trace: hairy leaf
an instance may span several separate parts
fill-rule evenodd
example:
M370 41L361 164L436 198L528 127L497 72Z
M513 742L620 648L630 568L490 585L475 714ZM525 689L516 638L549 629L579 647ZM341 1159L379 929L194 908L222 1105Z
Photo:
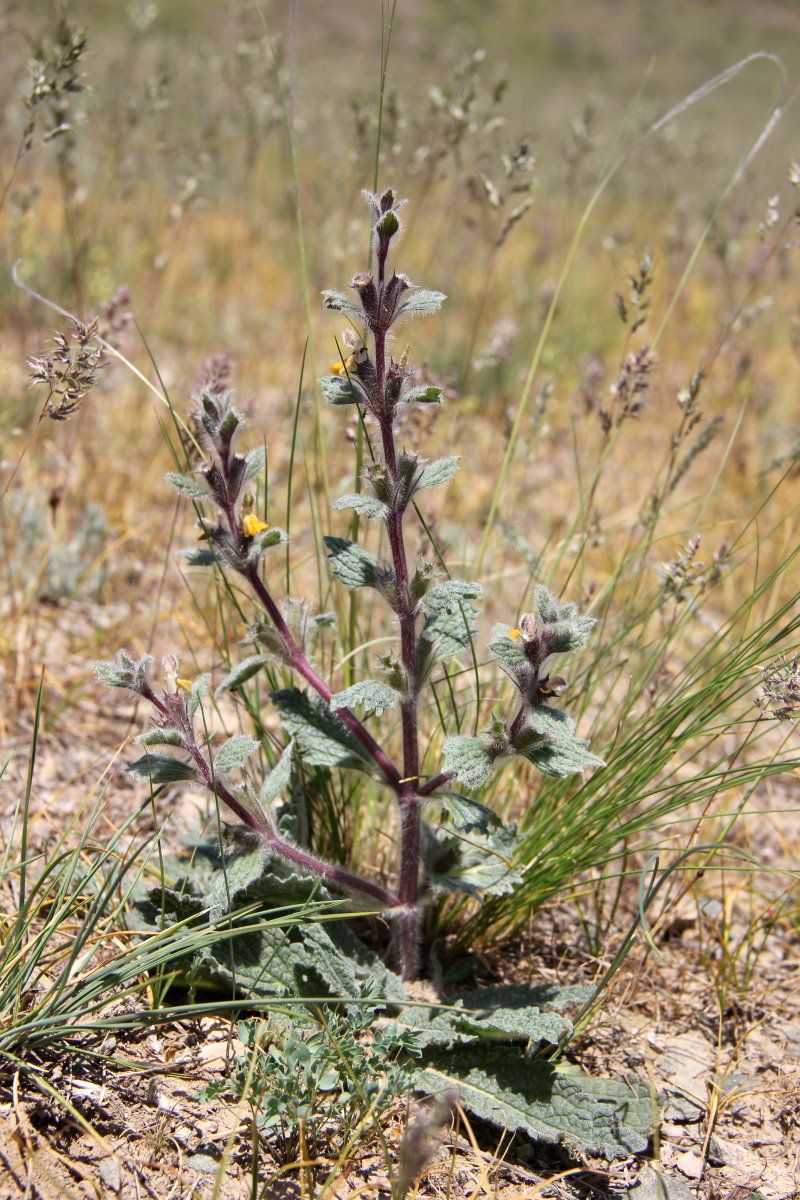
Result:
M433 385L422 384L411 388L403 394L402 400L408 403L412 402L423 403L436 403L438 404L442 402L442 389Z
M447 1001L448 1007L434 1006L427 1008L420 1006L404 1008L399 1015L398 1024L418 1032L420 1045L424 1050L430 1047L448 1047L484 1041L512 1043L528 1043L532 1049L543 1045L558 1046L572 1031L571 1023L559 1015L543 1012L536 1006L502 1008L498 1005L491 1008L466 1005L462 998L454 997Z
M515 830L499 827L486 834L476 831L456 834L458 860L451 870L444 873L431 873L430 886L437 892L460 892L477 897L483 895L504 895L512 893L522 882L522 877L512 864L518 845L518 841Z
M468 649L477 629L477 610L471 601L464 601L456 612L440 614L427 619L421 630L418 645L417 673L420 680L425 680L434 664L459 656Z
M211 547L201 547L197 548L190 548L179 552L181 557L185 558L189 566L212 566L220 562L219 557Z
M259 742L248 735L239 734L230 738L217 750L213 757L213 765L216 774L227 774L244 766L247 760L259 747Z
M481 739L463 735L446 737L443 748L444 770L454 771L460 782L469 789L476 791L486 786L491 775L494 760Z
M549 740L528 750L518 752L544 774L555 777L564 778L593 767L602 767L606 765L603 760L589 751L587 741L578 737L563 738Z
M92 665L97 676L106 686L123 688L135 691L139 691L146 681L147 674L154 662L152 655L146 655L139 659L134 659L125 650L120 650L111 661L99 660L95 661Z
M558 1012L587 1003L596 994L596 990L592 985L578 984L561 986L550 984L531 986L522 984L488 986L463 993L459 997L467 1009L482 1009L490 1013L495 1009L542 1008L551 1009Z
M208 499L208 490L203 484L189 476L173 472L168 472L165 476L166 481L172 485L177 491L193 499L204 500Z
M340 312L363 325L366 319L363 310L344 294L332 289L324 289L322 293L324 307L329 310Z
M136 741L140 744L145 746L158 745L166 745L179 746L183 745L183 738L180 730L175 728L162 728L157 727L137 736Z
M487 832L490 827L499 825L500 819L494 811L471 797L452 792L437 793L433 798L441 802L442 808L450 817L455 828L463 830L471 830L476 829L482 832Z
M335 767L339 766L365 769L371 764L366 751L343 723L324 702L295 688L272 692L271 697L278 708L282 724L288 735L295 743L301 758L310 766Z
M216 689L217 696L228 690L233 690L239 687L255 675L273 660L272 656L266 655L252 655L241 661L222 681ZM281 649L284 643L280 642Z
M332 696L330 706L332 710L359 707L379 715L399 702L400 694L386 683L374 680L363 680Z
M327 404L339 406L362 402L365 398L352 380L352 376L345 376L332 375L322 377L318 380L322 395Z
M343 495L332 504L332 508L336 510L352 509L359 514L371 519L383 519L389 514L388 506L373 496L361 493Z
M293 743L289 742L275 766L265 779L259 792L259 803L268 809L271 804L276 800L279 794L290 786L294 747Z
M154 787L183 781L197 779L197 773L195 768L179 759L167 755L155 754L147 754L128 766L129 773L149 781Z
M264 445L262 445L251 449L246 456L246 464L243 477L243 482L246 482L255 477L263 474L265 467L266 454Z
M386 569L370 554L356 543L340 538L327 536L322 538L329 553L329 561L334 575L344 586L353 589L365 586L372 587L386 594L390 583L393 579L391 572Z
M652 1122L648 1090L641 1086L632 1087L617 1081L590 1078L577 1071L540 1060L527 1061L517 1047L479 1044L429 1051L417 1079L418 1090L438 1093L457 1087L463 1106L476 1116L513 1132L521 1131L537 1142L559 1145L572 1153L601 1155L609 1160L645 1151Z
M441 307L447 296L442 292L420 288L416 288L405 293L402 298L399 307L399 315L403 317L420 317L435 314Z
M208 673L203 673L194 680L191 685L187 697L187 712L190 719L195 716L203 701L207 698L210 687L210 677Z
M444 613L460 612L461 605L465 599L476 599L480 597L482 589L479 584L457 579L449 579L433 587L422 599L422 607L426 615L433 616Z
M442 486L452 479L459 469L460 456L456 455L430 461L421 470L415 482L414 491L424 487Z

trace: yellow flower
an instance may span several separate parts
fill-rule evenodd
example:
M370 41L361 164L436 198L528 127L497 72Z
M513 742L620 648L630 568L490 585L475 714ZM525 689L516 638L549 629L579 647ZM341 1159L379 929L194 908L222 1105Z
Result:
M508 631L508 636L511 638L516 640L522 638L522 631L518 628L514 628Z
M186 692L190 691L192 687L193 681L187 678L177 678L175 680L177 687Z
M338 362L331 365L329 369L331 374L339 375L339 376L354 372L356 369L357 365L355 356L351 354L347 359Z
M268 529L269 525L261 520L254 513L249 513L242 518L242 531L246 537L251 538Z

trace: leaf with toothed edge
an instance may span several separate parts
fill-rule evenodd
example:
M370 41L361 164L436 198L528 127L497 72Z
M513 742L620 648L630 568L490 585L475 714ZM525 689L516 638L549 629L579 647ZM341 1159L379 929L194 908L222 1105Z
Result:
M592 1078L569 1066L557 1065L541 1060L526 1060L518 1047L482 1044L429 1051L417 1077L417 1090L437 1094L457 1089L462 1105L472 1114L510 1132L523 1132L536 1142L557 1145L574 1154L598 1154L610 1160L646 1151L653 1120L648 1090L640 1084L630 1085L614 1080Z
M260 743L248 735L234 735L223 744L213 755L212 764L216 774L227 774L235 770L242 769L247 760L259 747Z
M349 708L360 707L379 716L399 702L401 698L399 692L384 682L373 680L363 680L332 696L330 703L331 709Z
M340 497L331 505L334 510L341 510L350 509L370 519L383 519L389 514L389 509L386 504L374 497L361 493L347 494Z
M429 616L433 616L443 613L458 612L464 600L480 598L482 590L479 584L457 579L449 579L431 589L423 598L421 602L423 611Z
M271 698L276 705L283 727L294 742L300 758L310 766L333 767L339 766L367 770L371 767L371 760L361 745L346 726L321 699L312 697L296 688L291 688L273 692Z
M376 589L388 598L393 582L393 574L358 544L347 539L325 536L323 540L328 552L328 560L332 571L337 580L348 588L371 587Z
M477 791L483 789L491 777L494 760L481 739L464 735L459 735L446 738L443 747L443 763L445 771L453 771L461 783L470 790Z
M430 462L423 466L415 482L414 488L415 492L421 488L426 487L442 486L450 481L455 475L459 469L460 456L456 455L430 461Z

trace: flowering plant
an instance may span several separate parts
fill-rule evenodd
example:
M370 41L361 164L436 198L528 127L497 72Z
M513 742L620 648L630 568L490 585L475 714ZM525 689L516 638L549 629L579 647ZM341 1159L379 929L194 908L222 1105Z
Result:
M459 791L482 792L497 766L519 755L548 775L564 776L603 764L576 734L573 721L553 703L567 683L545 669L550 658L583 648L595 623L539 585L535 594L535 612L522 615L517 626L496 625L489 649L518 692L518 710L509 716L495 714L481 736L454 735L445 739L437 769L427 771L420 754L421 698L436 665L457 658L469 648L476 631L478 583L450 577L443 565L424 558L410 565L404 527L420 490L449 483L458 469L458 456L427 460L398 445L398 420L409 406L442 403L442 389L415 381L405 353L398 361L391 355L391 339L400 320L434 314L445 299L443 293L417 287L404 275L388 269L389 250L401 226L400 205L391 189L369 196L375 269L353 276L352 297L336 291L323 292L325 306L348 318L344 353L319 382L324 399L332 406L353 406L380 436L372 462L363 470L362 491L340 497L333 506L384 525L389 547L383 562L354 541L334 536L324 538L334 579L348 589L373 588L387 604L399 633L400 653L382 658L380 678L364 679L336 692L313 664L307 620L294 630L273 592L268 556L286 537L254 512L246 485L265 469L262 449L241 453L234 446L242 419L229 392L202 392L193 415L197 441L206 457L192 474L170 474L169 482L198 505L210 501L214 515L198 517L204 546L188 553L190 563L233 572L246 582L260 611L252 634L258 652L242 661L217 689L234 691L259 672L278 663L304 684L271 691L288 739L282 758L257 793L229 781L258 747L256 740L239 734L212 752L211 740L198 734L198 713L210 687L207 675L193 682L177 679L177 663L167 661L165 687L158 694L149 679L150 659L135 661L123 652L97 669L105 683L137 692L153 705L157 723L141 739L147 747L165 745L181 749L184 760L150 753L132 768L158 784L193 777L211 791L237 821L252 830L266 853L383 912L393 925L396 960L405 979L414 978L420 967L421 913L427 894L438 886L472 892L509 890L518 878L512 869L513 841L492 812ZM293 755L307 766L366 772L393 797L399 819L400 861L394 890L321 859L280 832L272 807L291 782ZM462 830L468 831L471 872L438 874L422 852L425 843L441 853ZM380 716L395 705L400 711L400 754L398 760L380 739ZM448 824L423 836L423 809L439 799Z

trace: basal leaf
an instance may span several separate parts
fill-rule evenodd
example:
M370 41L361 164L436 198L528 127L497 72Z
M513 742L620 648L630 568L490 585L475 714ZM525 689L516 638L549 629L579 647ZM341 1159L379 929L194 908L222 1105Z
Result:
M456 1087L464 1107L476 1116L511 1132L522 1131L535 1142L557 1145L575 1154L595 1154L611 1159L643 1152L647 1148L652 1120L648 1090L611 1080L596 1079L542 1060L526 1060L519 1047L477 1044L429 1051L417 1077L417 1090L437 1094Z

